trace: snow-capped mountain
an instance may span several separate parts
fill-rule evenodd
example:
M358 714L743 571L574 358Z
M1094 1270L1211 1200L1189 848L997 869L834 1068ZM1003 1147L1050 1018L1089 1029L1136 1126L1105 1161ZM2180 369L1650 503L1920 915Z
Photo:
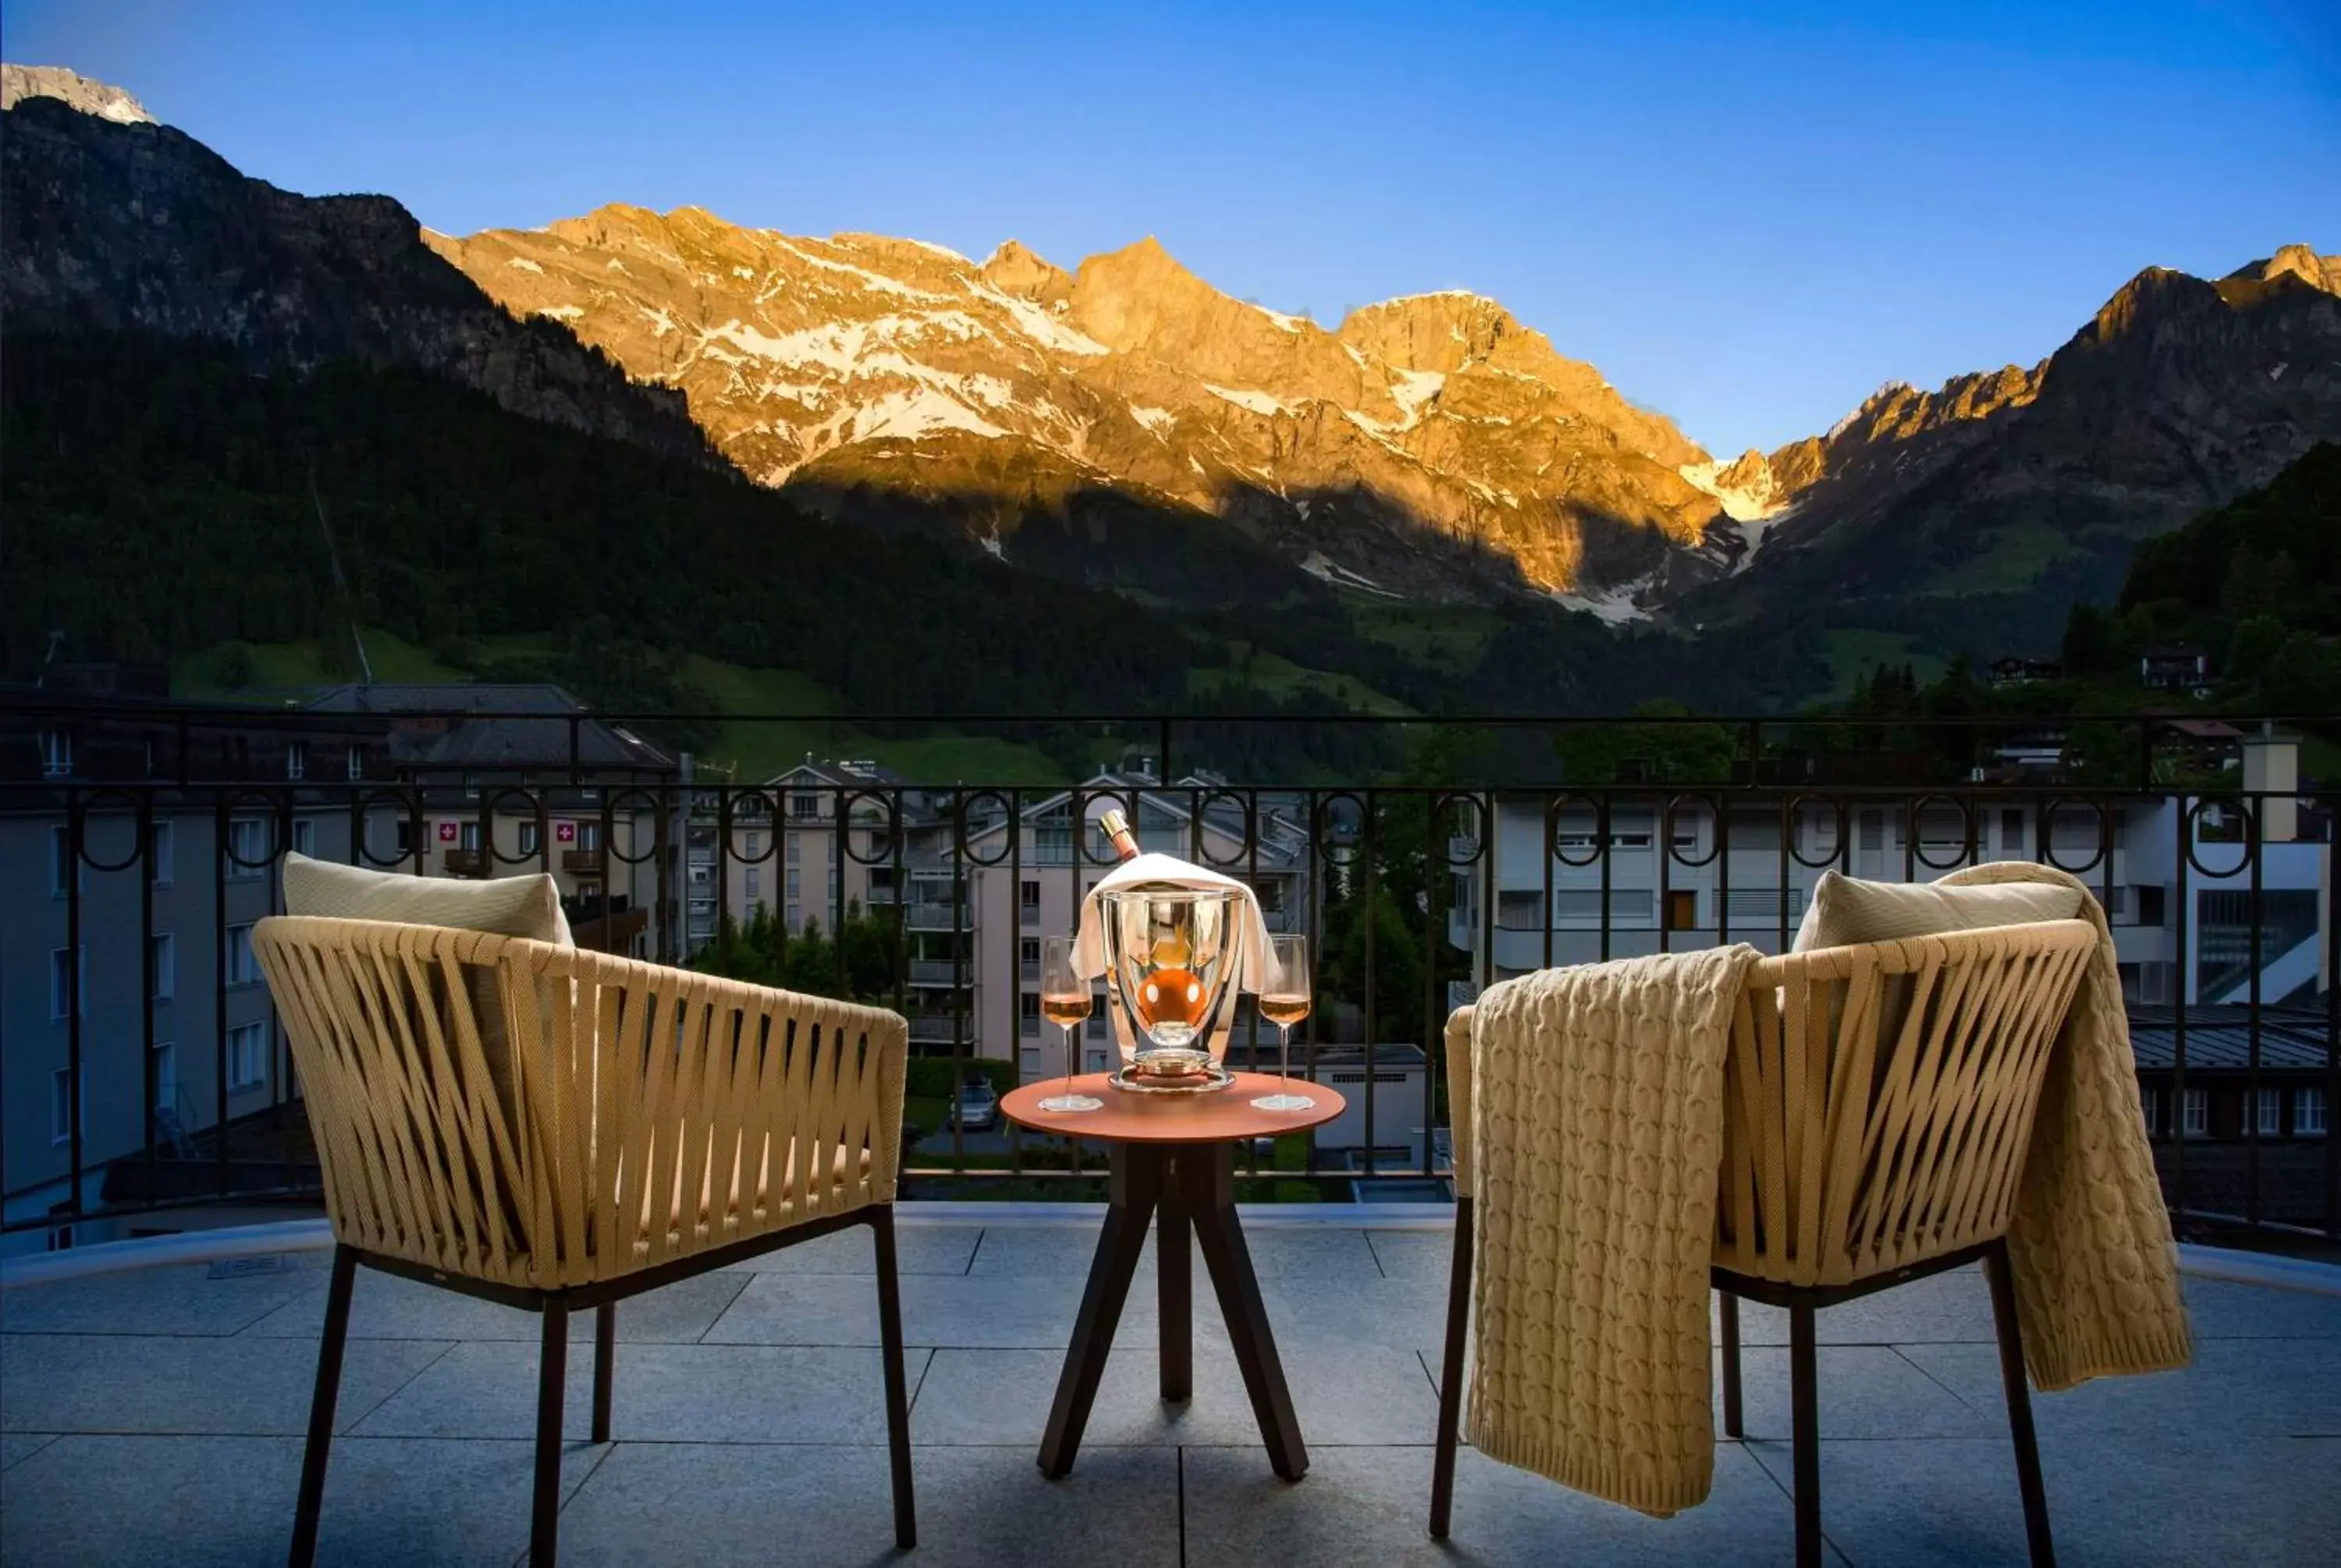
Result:
M118 124L155 124L154 118L137 99L120 87L82 76L68 68L51 66L28 66L11 63L0 64L0 109L13 108L23 99L34 97L55 98L81 112Z
M1713 461L1665 418L1633 407L1590 366L1567 359L1490 300L1458 291L1397 299L1358 310L1332 330L1215 291L1150 239L1063 271L1011 241L981 263L921 242L850 233L822 240L732 225L703 211L613 206L543 229L425 238L516 315L556 319L643 381L680 389L715 445L760 483L807 491L884 489L946 501L967 532L1014 561L1017 521L1086 488L1133 490L1223 517L1329 581L1417 596L1479 598L1506 583L1544 592L1588 592L1645 577L1682 548L1768 514L1768 501L1713 481Z

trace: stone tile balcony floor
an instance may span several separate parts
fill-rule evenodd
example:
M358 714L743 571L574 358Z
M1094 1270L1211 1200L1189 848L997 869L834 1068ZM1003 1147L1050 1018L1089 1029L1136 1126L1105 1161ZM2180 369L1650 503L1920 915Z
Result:
M1312 1461L1297 1486L1270 1475L1199 1262L1195 1397L1182 1408L1155 1398L1155 1304L1145 1280L1133 1295L1078 1467L1066 1481L1044 1481L1033 1457L1095 1233L1094 1210L987 1215L974 1205L904 1206L901 1220L921 1545L910 1563L1152 1565L1787 1562L1791 1536L1785 1317L1748 1306L1748 1442L1718 1444L1713 1498L1670 1521L1650 1520L1463 1453L1452 1543L1438 1547L1424 1533L1448 1238L1444 1225L1350 1212L1302 1224L1260 1216L1250 1236ZM181 1264L15 1286L0 1296L0 1556L8 1563L274 1563L288 1543L327 1263L313 1245L271 1273ZM856 1564L892 1561L869 1235L858 1229L621 1305L613 1444L586 1442L590 1354L573 1356L562 1558L567 1563ZM2035 1402L2058 1553L2067 1564L2341 1562L2341 1295L2189 1277L2199 1361L2184 1374L2097 1384ZM525 1315L361 1271L324 1519L321 1560L341 1563L513 1563L526 1547L536 1328ZM1836 1561L1862 1564L2020 1563L2024 1538L1983 1281L1963 1271L1820 1315L1823 1513Z

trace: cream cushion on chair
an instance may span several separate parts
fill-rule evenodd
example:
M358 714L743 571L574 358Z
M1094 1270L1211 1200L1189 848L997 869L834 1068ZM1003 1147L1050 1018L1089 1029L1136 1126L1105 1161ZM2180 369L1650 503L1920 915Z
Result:
M424 877L331 863L288 851L284 863L284 888L286 914L452 928L534 939L569 949L576 945L561 908L555 880L547 873L484 879ZM508 1036L494 969L478 967L468 973L473 1014L490 1076L508 1118L517 1111Z
M1846 877L1831 869L1820 877L1792 947L1797 951L1860 945L1967 930L2074 918L2081 914L2082 894L2071 888L2046 883L2016 882L1967 886L1868 881Z
M284 886L287 914L440 927L541 940L563 948L574 946L552 876L542 874L482 880L418 876L324 862L289 851L284 859Z

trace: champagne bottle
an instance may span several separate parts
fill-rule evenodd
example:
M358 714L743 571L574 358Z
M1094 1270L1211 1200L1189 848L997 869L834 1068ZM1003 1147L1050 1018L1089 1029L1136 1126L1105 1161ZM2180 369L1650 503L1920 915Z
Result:
M1156 934L1149 952L1150 967L1134 999L1139 1023L1156 1040L1190 1035L1205 998L1205 988L1191 969L1192 951L1188 933L1175 926ZM1125 863L1136 858L1141 851L1125 814L1116 808L1101 812L1098 825Z
M1123 861L1134 859L1141 853L1126 815L1118 809L1110 809L1100 814L1098 825Z

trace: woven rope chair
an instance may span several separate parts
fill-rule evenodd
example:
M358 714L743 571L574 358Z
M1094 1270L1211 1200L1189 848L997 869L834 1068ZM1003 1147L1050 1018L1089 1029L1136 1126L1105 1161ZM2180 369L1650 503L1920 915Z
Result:
M2032 1562L2054 1560L2005 1242L2049 1057L2098 937L2089 922L2067 919L1765 958L1749 968L1735 1007L1725 1077L1725 1136L1712 1277L1720 1298L1725 1433L1742 1436L1738 1297L1784 1307L1789 1312L1796 1562L1818 1565L1820 1550L1815 1311L1979 1260L1988 1281ZM1458 1211L1434 1462L1430 1533L1448 1535L1472 1274L1471 1043L1468 1007L1449 1022L1447 1040Z
M358 1264L543 1315L531 1562L554 1562L569 1313L596 1312L592 1440L609 1442L616 1301L781 1246L862 1223L873 1230L897 1543L914 1545L906 1388L892 1223L907 1056L905 1020L894 1014L546 943L436 928L304 917L260 921L253 945L286 1027L321 1163L335 1247L290 1560L313 1559L355 1271ZM505 1030L500 1064L483 1050L481 1009L493 1002Z

